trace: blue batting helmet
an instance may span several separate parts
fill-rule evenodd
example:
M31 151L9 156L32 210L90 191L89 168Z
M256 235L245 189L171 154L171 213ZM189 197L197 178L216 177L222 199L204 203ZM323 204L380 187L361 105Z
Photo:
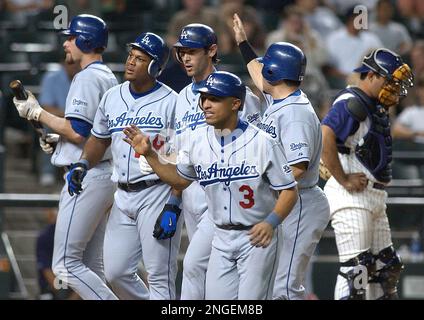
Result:
M71 21L68 28L61 32L63 34L69 36L76 36L76 45L82 52L87 53L92 51L98 48L106 48L108 43L108 30L105 22L100 18L93 15L83 14L74 17Z
M256 59L263 64L262 75L268 82L273 83L282 80L302 81L304 77L306 66L306 58L301 49L294 45L286 42L278 42L272 44L267 50L264 56Z
M363 73L371 71L375 72L385 77L388 76L390 77L397 68L404 64L400 56L393 52L387 49L383 48L378 49L374 50L369 54L364 57L362 61L362 65L354 70L354 72Z
M159 36L155 34L150 32L146 32L137 37L134 42L128 44L130 47L138 49L143 51L151 57L152 59L148 67L148 74L155 78L158 77L165 68L169 57L169 49L166 44L164 40Z
M193 23L183 27L178 41L174 45L175 48L203 48L207 49L212 45L217 43L217 37L213 29L206 25L197 23ZM181 61L177 50L177 59L180 63Z
M216 71L209 75L207 79L200 84L199 86L195 88L195 91L199 93L206 93L214 96L223 97L235 97L241 100L241 106L243 106L246 94L246 88L239 77L231 73L223 71Z

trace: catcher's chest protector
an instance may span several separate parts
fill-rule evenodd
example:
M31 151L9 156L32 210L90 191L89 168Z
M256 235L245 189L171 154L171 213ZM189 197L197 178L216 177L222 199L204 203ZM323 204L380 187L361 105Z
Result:
M352 115L359 121L363 121L367 118L371 120L371 125L368 131L355 147L355 153L357 158L370 172L378 181L385 182L390 182L392 175L391 163L392 159L392 138L390 132L390 122L388 114L384 107L376 104L358 88L347 88L346 91L354 95L348 103L348 108Z

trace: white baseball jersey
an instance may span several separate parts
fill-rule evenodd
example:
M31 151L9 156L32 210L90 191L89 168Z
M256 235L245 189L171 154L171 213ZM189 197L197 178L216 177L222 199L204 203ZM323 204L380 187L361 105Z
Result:
M96 62L91 64L74 76L69 91L66 101L65 118L75 118L80 119L92 124L100 101L104 93L112 87L118 84L116 78L110 69L103 63ZM68 141L61 137L51 158L51 163L56 166L66 166L79 161L83 149L84 143L77 145ZM109 148L102 160L112 159Z
M128 81L107 91L101 100L100 105L93 124L92 134L99 138L112 138L111 148L113 157L114 171L112 178L113 182L130 183L135 183L142 180L154 180L159 178L155 173L143 175L140 171L138 160L135 156L135 152L130 145L123 141L124 133L123 135L122 130L131 124L135 124L146 134L150 136L154 146L156 145L155 137L159 134L166 136L174 126L175 106L177 95L172 89L162 83L158 82L152 90L136 100L130 92L129 85Z
M255 127L241 120L238 127L234 133L225 137L216 135L213 127L209 126L198 129L195 136L190 137L190 141L179 150L177 168L178 173L183 177L190 180L198 180L205 191L207 200L209 214L212 220L216 225L235 224L240 224L248 226L256 224L264 219L273 211L279 190L291 188L296 185L290 168L286 162L284 152L280 145Z
M195 93L193 90L196 85L195 83L191 83L184 88L180 93L178 97L175 115L176 148L179 149L186 136L181 138L181 134L186 131L192 132L198 128L206 126L205 116L199 104L200 93ZM183 192L183 205L185 210L194 215L201 215L206 209L206 200L202 194L202 190L195 182L190 187ZM239 114L241 118L251 123L255 123L259 121L261 116L261 106L259 98L247 87L246 97L243 109ZM199 216L195 220L199 221Z
M308 169L304 176L299 180L299 189L305 188L309 188L317 184L319 177L318 167L322 148L322 137L320 123L316 114L306 95L300 89L288 97L280 101L272 99L271 95L264 95L269 106L265 112L262 120L258 127L267 133L274 139L280 142L284 147L287 159L289 165L293 165L304 161L308 162Z

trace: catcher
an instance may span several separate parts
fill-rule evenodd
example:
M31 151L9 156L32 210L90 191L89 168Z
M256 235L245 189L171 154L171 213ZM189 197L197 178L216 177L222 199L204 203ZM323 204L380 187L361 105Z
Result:
M396 54L384 48L375 50L363 58L362 65L353 71L360 73L360 79L357 87L347 87L338 94L329 112L322 122L323 140L322 160L332 175L324 189L330 204L332 226L334 228L341 266L336 285L335 299L397 299L397 284L404 265L392 245L391 233L386 211L387 193L384 189L391 179L392 143L388 109L398 104L399 98L407 94L407 88L413 86L413 75L408 65Z

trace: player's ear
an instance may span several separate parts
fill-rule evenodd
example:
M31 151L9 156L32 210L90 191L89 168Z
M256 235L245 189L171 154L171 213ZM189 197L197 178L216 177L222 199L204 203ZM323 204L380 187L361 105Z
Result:
M209 47L208 52L208 56L212 58L217 54L217 45L215 44L213 44Z
M237 98L234 98L232 102L232 110L235 111L240 111L242 106L241 104L241 100Z

